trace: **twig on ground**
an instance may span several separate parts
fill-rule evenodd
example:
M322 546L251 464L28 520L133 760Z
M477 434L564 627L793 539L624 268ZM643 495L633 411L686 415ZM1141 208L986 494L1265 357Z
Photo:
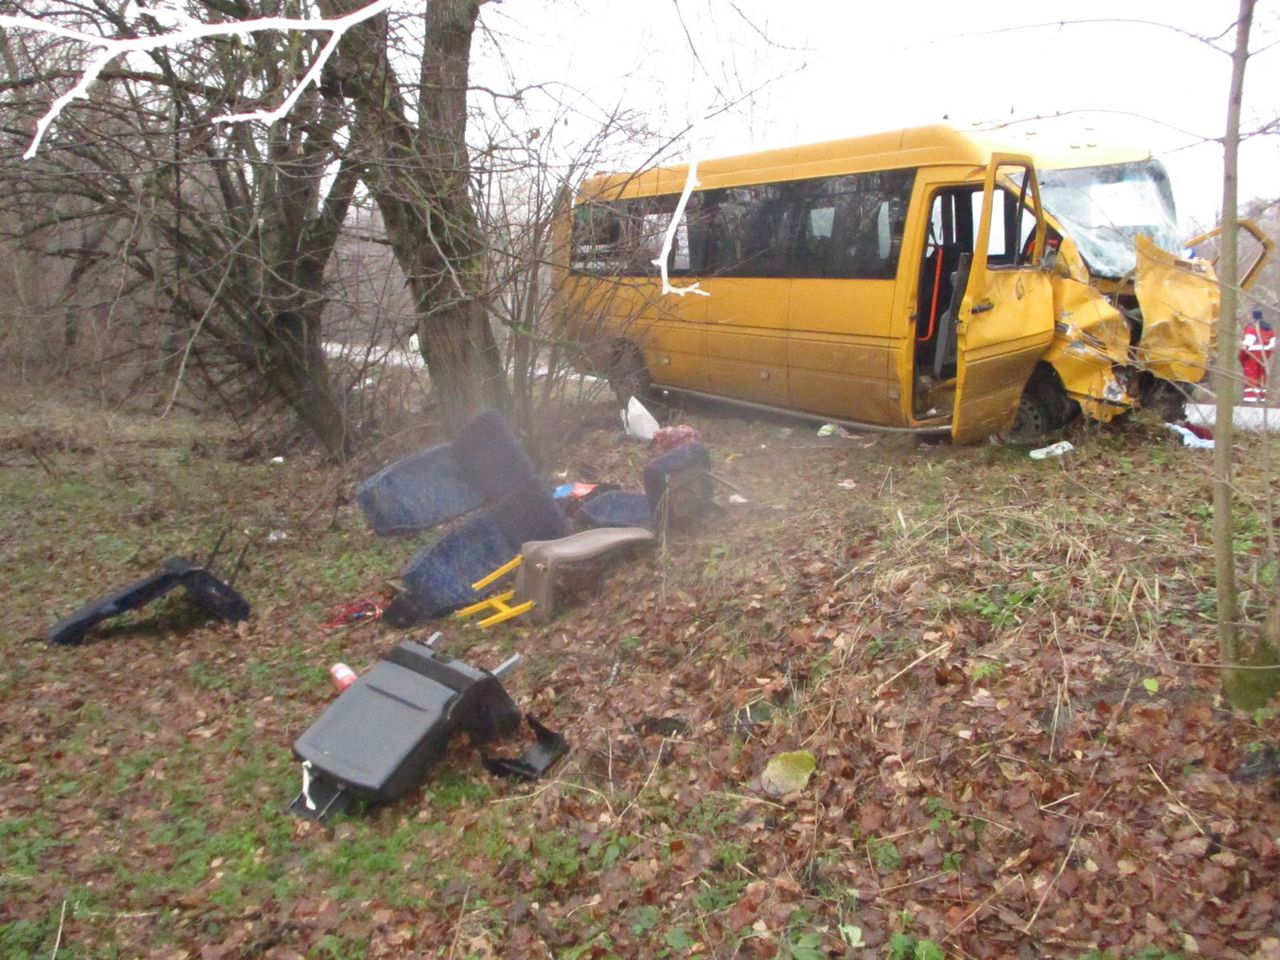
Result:
M910 664L879 685L873 692L873 696L878 696L885 688L889 686L902 676L924 661L939 653L950 646L950 641L945 641L921 656L920 656Z
M976 907L954 926L950 928L942 939L943 944L948 940L972 919L1009 885L1018 880L1023 880L1022 875L1018 874L1007 879Z
M63 933L67 906L67 901L65 898L62 902L59 923L53 948L51 955L51 960L56 960L58 954Z
M1201 835L1207 835L1196 816L1192 812L1181 800L1160 776L1152 764L1148 763L1148 768L1156 779L1168 794L1174 804L1184 812L1192 824Z
M1079 837L1079 831L1073 837L1058 869L1051 881L1047 885L1032 915L1023 928L1023 934L1029 934L1043 906L1052 890L1056 885L1071 857Z
M454 926L454 935L451 942L447 960L451 960L455 955L457 946L462 934L462 924L466 914L466 909L471 887L469 882L464 892L460 908L458 918Z

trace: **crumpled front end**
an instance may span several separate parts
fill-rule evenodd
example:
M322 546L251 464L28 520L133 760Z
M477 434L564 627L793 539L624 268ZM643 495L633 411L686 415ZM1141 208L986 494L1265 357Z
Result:
M1214 342L1220 307L1219 289L1212 264L1206 260L1180 258L1160 248L1143 235L1137 238L1137 262L1134 291L1143 316L1142 336L1133 350L1134 365L1139 369L1169 382L1199 382L1205 374Z
M1104 423L1133 406L1135 399L1129 392L1130 371L1128 367L1131 336L1129 321L1104 295L1089 283L1089 274L1070 240L1064 238L1055 267L1053 280L1055 323L1055 337L1044 357L1056 370L1069 397L1077 402L1088 417Z

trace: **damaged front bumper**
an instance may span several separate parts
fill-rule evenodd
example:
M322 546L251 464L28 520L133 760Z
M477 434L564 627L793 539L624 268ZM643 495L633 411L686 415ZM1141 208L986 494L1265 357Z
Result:
M1133 380L1128 362L1130 327L1128 320L1094 287L1074 277L1058 275L1054 281L1055 337L1045 357L1058 373L1068 397L1077 402L1090 419L1107 422L1134 405L1136 394L1132 392Z

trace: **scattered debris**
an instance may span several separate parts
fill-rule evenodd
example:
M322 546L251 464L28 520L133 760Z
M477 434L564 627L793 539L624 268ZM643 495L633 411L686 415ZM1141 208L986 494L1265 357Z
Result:
M1033 450L1028 453L1029 457L1036 460L1043 460L1049 457L1058 457L1074 450L1074 446L1068 441L1063 440L1049 446Z
M280 530L274 530L269 533L267 537L267 542L272 543L282 542L288 539L288 535L286 531Z
M528 540L555 539L569 533L565 515L536 474L534 466L505 420L490 410L463 427L453 442L428 448L387 467L361 484L356 497L376 534L387 537L419 532L471 513L466 520L411 557L399 576L407 589L387 605L382 615L392 626L407 627L475 603L479 598L471 585L518 552L519 545Z
M761 776L761 786L764 792L775 797L781 797L803 789L816 769L816 760L813 754L808 751L794 751L779 754L773 757L766 766Z
M516 557L473 585L474 589L481 590L515 570L516 576L514 588L457 611L456 616L465 617L486 610L493 612L478 624L485 628L531 611L533 622L544 623L554 617L556 578L563 567L601 561L629 547L652 543L655 535L644 527L610 527L591 529L556 540L525 542Z
M553 489L553 496L570 520L575 518L583 504L597 496L620 489L617 484L576 482L560 484Z
M487 505L498 502L518 488L537 481L535 467L505 420L492 410L481 415L462 428L452 442L428 447L387 467L365 480L359 487L355 498L377 536L405 536L428 530Z
M1195 449L1214 449L1215 442L1210 431L1205 428L1194 429L1188 424L1181 424L1166 422L1165 427L1179 436L1182 440L1183 445ZM1209 433L1208 437L1204 437L1203 433Z
M167 560L159 571L132 583L104 597L90 602L57 623L48 631L47 638L50 643L58 645L78 645L83 642L88 631L103 621L128 611L138 609L182 585L189 597L208 613L226 622L235 623L248 619L251 605L234 589L234 580L242 565L248 543L242 549L226 582L209 572L217 557L225 535L220 537L203 565L197 565L182 557L173 557Z
M345 691L356 680L358 676L351 667L344 663L339 662L331 665L329 669L330 676L339 692Z
M417 532L470 513L468 518L413 556L399 575L405 589L379 612L392 626L405 627L456 611L465 616L486 610L481 626L494 625L533 609L533 594L541 595L545 609L537 617L550 616L555 606L548 579L524 569L521 578L537 577L529 595L515 601L521 587L484 599L478 592L515 568L526 544L537 544L550 563L561 549L570 563L598 558L622 544L638 542L637 528L655 528L696 520L713 507L709 452L686 424L663 431L658 446L675 445L645 466L643 494L625 493L611 484L580 482L558 484L553 496L536 476L531 461L503 419L490 411L464 428L452 443L434 446L389 466L362 483L356 497L376 533L386 536ZM624 528L623 532L546 546L567 538L570 519L591 528ZM646 427L644 407L633 397L629 409L631 428Z
M842 425L833 423L827 423L819 427L815 435L819 438L836 438L854 440L862 438L859 434L850 430Z
M693 427L686 424L679 424L673 426L660 428L655 433L653 439L654 446L664 452L671 450L685 443L699 440L699 435Z
M600 484L577 482L560 484L553 491L553 496L557 499L579 500L587 498L599 488Z
M396 800L422 781L430 768L442 758L452 737L465 731L471 743L478 746L510 736L520 727L522 714L498 678L521 660L518 653L490 673L459 660L442 661L433 649L441 636L438 632L425 643L406 641L397 645L368 672L354 680L294 744L294 753L303 763L303 788L289 809L304 819L319 820L346 809L356 800L380 803ZM568 750L564 739L527 717L538 743L519 760L495 760L503 773L531 778L539 776Z
M653 440L656 433L660 428L658 422L637 398L633 396L628 401L627 407L621 413L623 427L628 436L647 441Z
M395 591L387 591L381 594L366 596L334 608L323 625L326 629L334 629L359 623L373 622L381 619L385 610L395 598Z
M679 525L699 518L712 507L712 495L709 450L698 441L690 441L650 461L644 471L645 494L631 494L615 491L603 494L585 503L579 513L582 521L594 527L631 527L656 525L665 522Z

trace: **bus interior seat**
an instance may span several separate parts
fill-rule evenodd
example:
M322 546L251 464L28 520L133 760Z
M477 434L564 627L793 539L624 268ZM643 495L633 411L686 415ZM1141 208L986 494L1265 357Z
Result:
M935 245L931 252L925 257L921 273L916 314L917 324L916 362L918 371L925 371L933 364L943 319L951 300L955 274L962 250L957 243ZM937 292L935 300L935 284Z
M933 371L936 380L942 380L954 375L957 361L956 321L967 284L973 255L967 251L959 256L956 269L951 278L951 295L945 312L939 316L936 348L933 360Z

